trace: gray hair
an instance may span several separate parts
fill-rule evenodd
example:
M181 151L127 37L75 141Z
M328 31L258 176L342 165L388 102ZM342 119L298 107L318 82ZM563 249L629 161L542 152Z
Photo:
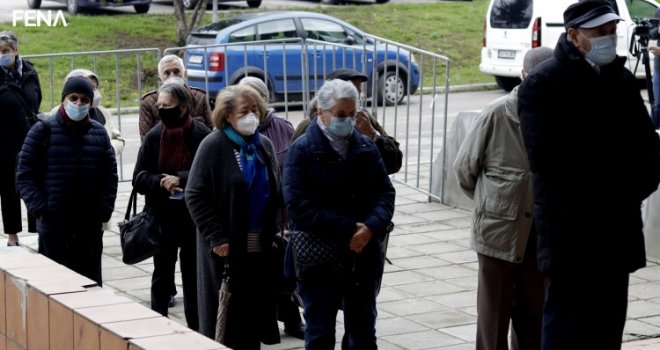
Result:
M524 57L523 64L523 70L528 73L532 71L537 65L548 59L552 57L553 53L553 49L546 47L538 47L532 49L528 51Z
M100 84L100 82L98 76L92 71L88 69L80 68L70 71L65 77L64 82L66 83L67 80L73 77L77 77L80 76L88 78L95 80L97 87L97 89Z
M353 84L339 79L332 80L326 81L316 94L318 108L325 111L332 109L336 105L338 100L345 99L351 100L357 103L358 99L358 94L357 90Z
M186 113L194 117L192 114L193 112L193 98L191 93L188 88L180 84L168 82L162 85L158 90L158 94L165 92L176 98L180 106L186 107Z
M239 81L239 85L247 85L253 88L260 94L266 104L269 100L269 92L267 87L264 81L256 77L248 76L243 78Z
M178 56L173 54L169 54L162 57L158 64L158 74L160 75L162 72L162 65L169 62L174 62L181 66L182 71L185 71L185 66L184 61Z
M2 45L7 44L12 50L17 51L18 47L18 41L17 37L15 33L10 31L0 31L0 45Z

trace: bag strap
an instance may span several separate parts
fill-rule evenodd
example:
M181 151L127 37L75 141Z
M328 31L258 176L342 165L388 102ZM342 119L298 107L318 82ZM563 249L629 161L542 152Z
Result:
M132 215L135 215L137 211L137 192L135 188L133 188L130 196L129 199L127 210L125 216L125 220L129 220L131 216L131 207L132 209Z

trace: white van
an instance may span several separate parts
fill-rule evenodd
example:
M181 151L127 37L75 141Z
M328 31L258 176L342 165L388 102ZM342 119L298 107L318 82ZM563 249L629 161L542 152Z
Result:
M541 46L554 48L561 33L564 32L563 13L566 8L578 0L490 0L489 6L484 25L483 46L481 53L481 62L479 68L484 73L495 76L496 82L502 89L509 91L520 83L520 76L522 68L523 57L529 49ZM638 60L629 53L630 42L635 25L633 19L654 18L658 3L653 0L607 0L618 14L624 21L619 22L617 31L618 37L617 55L628 56L628 68L634 72ZM645 77L644 66L640 63L635 73L640 79ZM655 45L654 40L649 45ZM651 65L653 60L651 56Z

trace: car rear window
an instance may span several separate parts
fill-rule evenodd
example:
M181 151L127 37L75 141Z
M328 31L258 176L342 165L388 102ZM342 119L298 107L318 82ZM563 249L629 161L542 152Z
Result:
M193 31L190 35L187 40L187 44L192 45L209 45L214 43L217 33L222 30L237 23L241 23L244 19L229 18L231 19L225 19L197 29Z
M494 28L507 28L514 29L527 28L529 25L532 18L533 4L533 0L494 0L494 1L490 15L490 25Z

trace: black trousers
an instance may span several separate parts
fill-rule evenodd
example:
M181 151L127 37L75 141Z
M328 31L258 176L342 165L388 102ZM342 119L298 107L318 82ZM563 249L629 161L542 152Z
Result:
M579 350L583 349L616 350L621 348L622 337L626 318L629 274L625 272L604 268L599 271L584 271L577 273L570 271L564 271L551 277L546 293L546 301L544 310L542 344L542 350Z
M151 288L151 308L164 316L168 316L168 305L171 295L175 295L171 289L175 282L175 270L178 254L180 265L183 291L184 311L188 327L194 330L199 330L199 324L197 307L196 250L195 239L196 229L188 215L180 213L176 215L171 215L165 219L161 226L162 239L160 251L153 257L154 265Z
M102 284L101 261L103 246L102 236L103 238L102 222L94 225L90 224L69 229L63 229L55 231L39 232L39 245L38 249L39 253L76 272L97 282L100 287Z
M2 214L2 220L5 234L13 234L22 231L21 210L20 198L17 192L15 180L16 172L16 157L1 156L0 159L0 202Z

